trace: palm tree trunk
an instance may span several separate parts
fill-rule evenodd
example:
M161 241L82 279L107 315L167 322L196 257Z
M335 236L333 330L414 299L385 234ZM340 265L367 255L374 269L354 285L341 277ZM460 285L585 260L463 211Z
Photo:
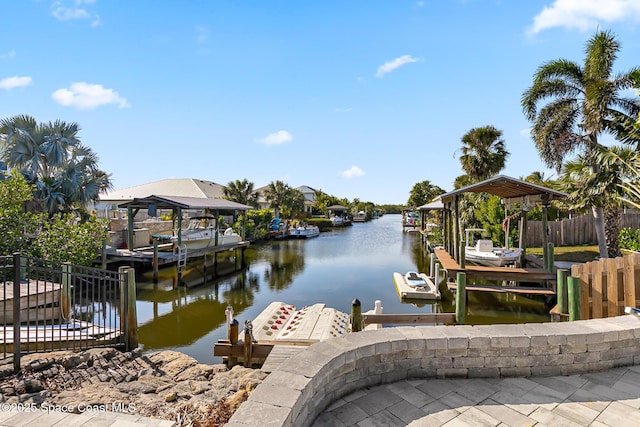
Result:
M604 221L604 217L603 208L594 206L592 208L592 212L594 219L594 224L599 250L599 254L600 258L607 258L608 256L607 248L606 243Z
M608 252L608 257L613 258L620 257L622 254L619 245L619 236L621 225L621 209L617 206L613 205L608 207L604 210L605 220L606 244Z

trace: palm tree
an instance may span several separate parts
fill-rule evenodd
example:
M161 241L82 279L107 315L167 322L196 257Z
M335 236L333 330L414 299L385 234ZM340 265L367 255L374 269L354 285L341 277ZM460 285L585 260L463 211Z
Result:
M632 87L633 83L632 74L639 72L638 68L612 77L612 67L620 47L614 36L608 31L599 31L587 42L584 66L563 59L553 60L540 66L534 77L533 85L523 93L521 103L526 116L533 124L531 134L542 160L550 167L560 170L565 159L574 152L584 153L584 159L591 162L588 166L591 173L597 174L598 165L592 162L597 158L592 153L599 148L598 136L606 132L618 134L625 128L632 128L640 108L635 100L620 96L621 91ZM603 206L593 205L592 209L601 258L607 256L604 221ZM539 108L545 101L549 102Z
M34 198L41 203L50 215L60 212L69 212L76 209L85 211L89 202L98 200L100 193L111 188L109 175L97 168L98 159L91 149L83 145L77 135L80 129L77 124L58 121L38 124L33 117L26 115L19 115L0 121L0 142L2 146L0 158L8 167L18 169L29 184L35 184Z
M505 143L502 137L502 132L494 127L489 125L484 127L474 128L467 132L462 138L463 145L460 160L463 169L473 180L480 181L494 176L504 168L506 160L510 153L505 148Z
M274 207L274 216L279 219L280 209L284 206L286 206L289 195L291 188L285 183L278 180L270 183L265 191L264 195L266 200L270 203L270 207Z
M617 147L603 148L589 153L597 159L589 159L585 155L581 155L575 160L566 163L559 181L561 189L568 193L569 197L563 201L570 209L580 211L592 206L597 206L603 209L605 220L605 235L608 258L621 256L618 240L621 226L621 211L626 193L625 184L634 178L631 174L628 166L637 155L636 150L631 147ZM600 165L596 172L592 172L588 166L595 162Z
M223 191L226 198L232 201L250 206L257 207L258 194L254 192L254 184L246 179L241 180L243 181L238 180L229 182Z

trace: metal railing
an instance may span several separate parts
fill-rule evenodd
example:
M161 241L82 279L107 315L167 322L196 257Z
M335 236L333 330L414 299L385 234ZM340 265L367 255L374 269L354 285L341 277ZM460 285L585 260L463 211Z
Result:
M13 357L14 369L19 371L21 354L59 350L80 350L89 348L114 346L129 349L137 346L135 306L135 282L133 270L123 266L118 272L49 261L15 254L0 257L0 357L6 358Z

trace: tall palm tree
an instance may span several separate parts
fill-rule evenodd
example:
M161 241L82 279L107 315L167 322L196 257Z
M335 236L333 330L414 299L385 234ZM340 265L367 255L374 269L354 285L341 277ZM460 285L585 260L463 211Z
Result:
M235 202L256 207L257 205L258 194L254 192L254 184L246 179L241 180L243 181L238 180L229 182L223 191L226 198Z
M83 145L77 135L81 128L75 123L67 123L59 120L52 122L38 124L33 117L26 115L19 115L0 120L0 141L1 145L0 158L9 168L19 169L29 184L35 184L34 198L38 200L51 215L60 212L68 212L78 209L84 212L89 202L98 200L100 193L111 188L109 175L97 167L98 159L91 149Z
M269 183L269 184L264 194L265 198L270 204L270 206L274 208L274 216L279 219L280 210L282 207L287 205L287 200L289 196L291 189L288 185L282 181L277 180L277 181Z
M606 132L619 134L622 129L632 127L640 109L636 100L620 96L621 91L632 87L633 83L632 75L638 72L638 68L612 77L612 68L620 47L613 34L607 31L599 31L587 42L584 66L564 59L553 60L540 66L535 75L532 86L524 92L521 101L525 115L533 124L531 134L542 160L550 167L560 170L566 158L575 152L583 153L591 173L597 174L598 166L592 153L600 147L598 137ZM592 209L601 258L607 256L603 207L594 205Z
M494 127L489 125L484 127L474 128L467 132L462 138L462 154L460 157L462 168L473 180L480 181L494 176L504 168L506 160L510 153L505 149L505 143L502 137L502 132Z

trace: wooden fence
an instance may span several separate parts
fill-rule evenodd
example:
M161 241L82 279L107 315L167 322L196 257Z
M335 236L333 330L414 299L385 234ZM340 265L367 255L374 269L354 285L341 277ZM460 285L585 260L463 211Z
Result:
M613 317L624 314L625 306L637 307L640 290L640 254L633 254L622 257L605 259L572 266L570 275L580 280L581 319L587 319Z
M550 221L547 223L548 227L548 242L552 243L556 246L593 245L597 244L597 239L593 222L594 222L592 214L588 214L559 221ZM527 221L527 247L542 247L542 221ZM627 212L622 214L621 223L622 228L631 227L629 228L640 229L640 213L634 212Z

